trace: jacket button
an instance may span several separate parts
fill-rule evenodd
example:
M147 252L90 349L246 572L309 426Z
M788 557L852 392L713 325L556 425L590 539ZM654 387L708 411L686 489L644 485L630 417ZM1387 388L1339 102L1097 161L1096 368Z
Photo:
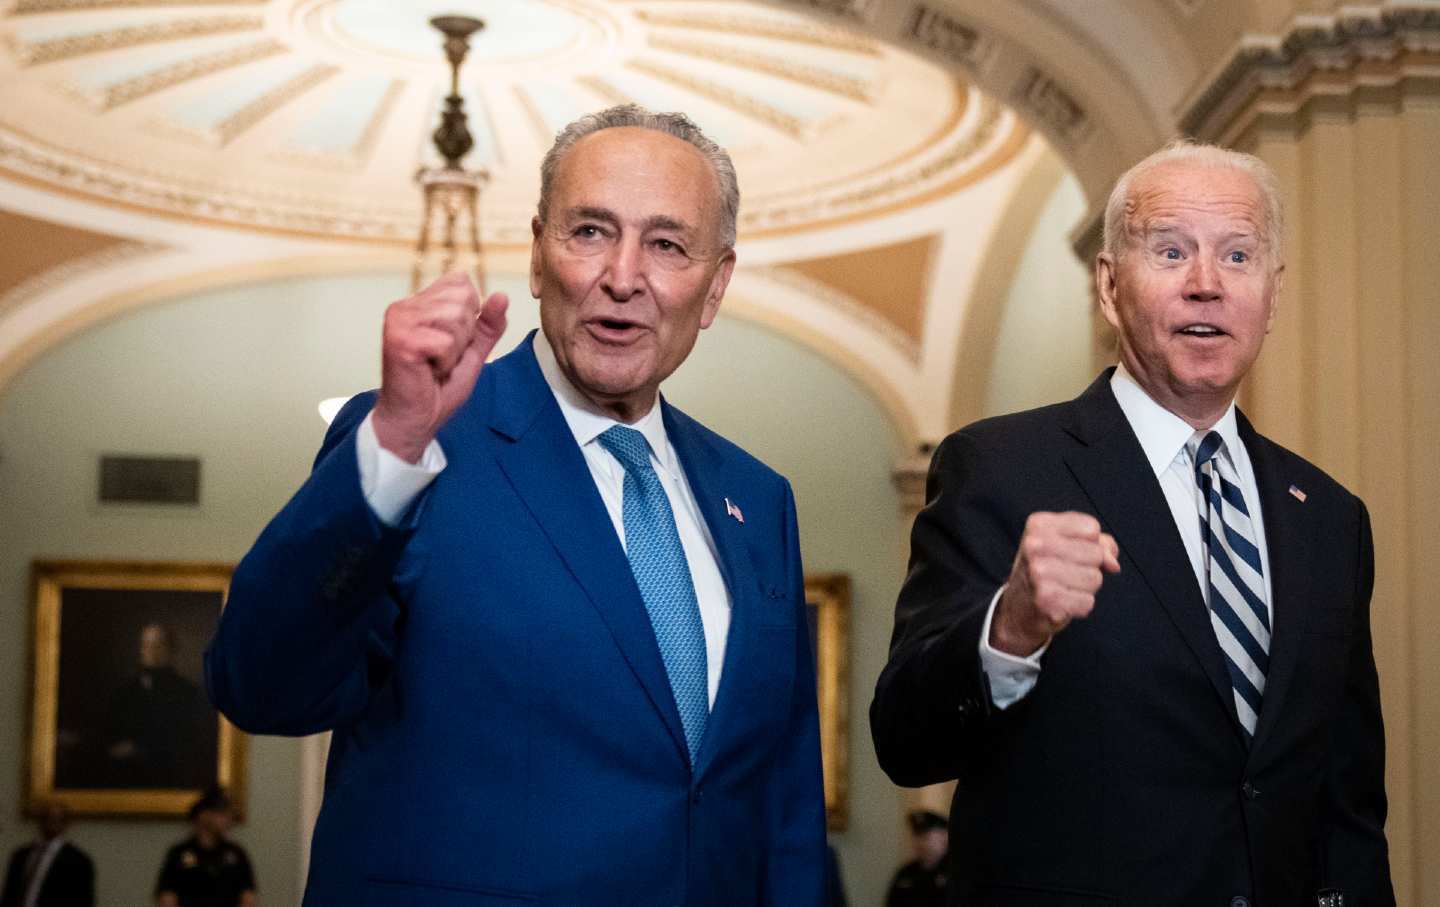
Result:
M1231 898L1229 903L1230 907L1250 907L1250 903L1247 897L1238 895Z
M1258 789L1253 786L1250 782L1247 781L1242 784L1241 791L1243 795L1246 799L1253 800L1258 799L1260 793ZM1236 904L1232 901L1233 907L1243 907L1243 905Z

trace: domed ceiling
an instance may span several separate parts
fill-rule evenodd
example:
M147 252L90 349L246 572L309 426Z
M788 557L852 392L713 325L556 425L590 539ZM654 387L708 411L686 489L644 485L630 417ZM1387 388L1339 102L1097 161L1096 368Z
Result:
M418 228L417 168L439 163L429 141L450 76L429 17L456 12L485 20L462 71L461 88L477 144L464 163L491 171L482 211L484 235L492 243L524 245L538 187L538 161L559 128L585 112L623 101L688 112L735 157L743 194L741 236L754 238L850 222L941 196L992 171L1018 152L1029 133L1013 114L938 66L903 50L781 8L724 0L268 0L16 0L0 23L0 81L7 86L0 114L0 169L27 182L146 212L271 232L410 244Z

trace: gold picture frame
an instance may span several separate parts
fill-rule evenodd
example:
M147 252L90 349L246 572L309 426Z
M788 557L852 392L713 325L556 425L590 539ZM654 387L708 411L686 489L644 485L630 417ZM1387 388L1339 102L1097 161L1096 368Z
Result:
M201 657L227 594L233 566L215 563L169 563L118 561L37 561L32 564L32 687L25 810L33 814L45 803L59 802L76 815L182 817L208 784L224 786L241 818L244 814L247 737L217 713L202 693Z
M825 801L828 828L833 831L842 831L848 826L849 662L849 619L851 588L849 576L841 573L810 574L805 580L805 593L813 647L815 652Z

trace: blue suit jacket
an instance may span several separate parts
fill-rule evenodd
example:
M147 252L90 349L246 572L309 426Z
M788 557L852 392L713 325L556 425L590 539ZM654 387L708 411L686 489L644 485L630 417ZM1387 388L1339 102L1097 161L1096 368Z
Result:
M439 433L449 463L397 529L379 524L360 492L354 437L374 394L355 399L334 422L310 479L265 530L235 573L226 610L206 657L207 686L218 707L239 727L255 733L301 734L334 730L306 900L311 905L478 905L512 903L662 905L819 904L822 900L825 839L815 686L793 498L785 479L663 401L665 425L715 541L733 609L721 685L693 772L651 624L602 500L527 342L485 368L471 397ZM743 509L744 523L726 514L726 497Z

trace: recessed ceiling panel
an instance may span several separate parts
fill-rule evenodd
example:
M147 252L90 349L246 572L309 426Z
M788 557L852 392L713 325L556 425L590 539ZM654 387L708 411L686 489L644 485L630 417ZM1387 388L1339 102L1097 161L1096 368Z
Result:
M1017 149L1025 130L1011 113L937 66L891 46L781 8L731 0L304 0L177 2L161 0L19 0L0 20L0 80L8 87L0 116L0 170L127 207L260 230L409 243L419 224L415 170L440 163L429 142L450 77L430 16L459 13L483 19L460 80L477 146L465 163L490 170L482 220L488 242L524 244L538 183L538 163L558 128L581 114L623 101L688 112L734 155L744 195L742 236L801 231L917 203L991 170Z

